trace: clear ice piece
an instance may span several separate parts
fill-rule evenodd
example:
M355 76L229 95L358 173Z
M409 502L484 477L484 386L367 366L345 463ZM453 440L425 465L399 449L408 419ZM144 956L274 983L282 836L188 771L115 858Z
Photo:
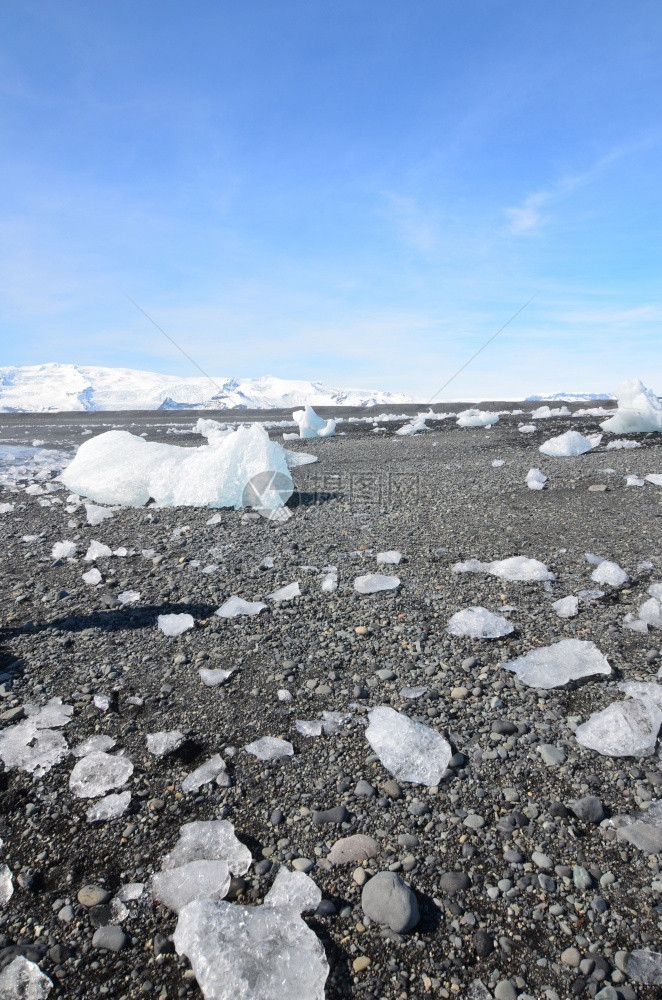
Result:
M128 790L120 793L111 793L100 799L90 806L86 814L86 819L89 823L102 821L106 821L117 818L124 814L130 803L131 794Z
M277 906L294 908L297 913L314 912L323 898L321 891L312 879L302 871L292 871L282 866L278 871L275 879L264 900L264 905L272 907Z
M134 765L127 757L115 756L102 751L93 751L78 761L72 770L69 781L69 787L75 796L81 798L96 798L104 795L111 790L125 784L133 773Z
M374 708L369 714L369 724L365 736L385 768L399 780L430 786L438 785L452 755L451 747L445 738L434 730L415 721L387 706Z
M38 965L22 956L18 956L0 972L0 997L4 1000L45 1000L53 986L52 981L42 973Z
M564 618L569 618L574 617L578 614L579 598L573 595L569 595L564 598L559 599L552 604L552 608L559 617Z
M587 721L578 727L575 733L576 739L581 745L607 756L650 756L653 752L662 720L662 711L653 704L644 703L637 699L613 703L603 710L592 714Z
M454 564L451 568L454 573L465 572L486 573L508 581L521 582L534 582L553 581L555 577L541 561L521 556L514 556L505 559L486 562L474 559Z
M598 674L610 675L611 668L606 658L593 642L575 639L564 639L549 646L538 648L513 660L503 663L504 668L515 673L521 682L530 687L541 689L550 689L562 686L573 680Z
M181 909L194 900L203 899L223 899L228 891L231 879L229 868L224 860L206 860L202 859L185 863L179 867L166 869L154 874L152 880L152 891L154 899L178 913Z
M235 595L233 595L226 600L222 606L218 608L215 614L220 617L225 618L232 618L242 616L253 616L267 608L267 605L261 602L249 602Z
M396 576L391 576L380 574L368 574L355 578L354 583L354 590L361 594L369 594L383 591L396 589L400 584L400 579Z
M221 860L226 862L231 872L236 875L242 875L248 870L252 862L250 849L240 842L236 836L233 824L226 820L211 820L209 821L195 821L182 825L179 830L180 836L176 845L163 859L162 866L163 870L178 867L191 861L204 860Z
M556 457L571 457L578 456L592 450L595 445L593 441L576 431L571 430L563 434L548 440L539 446L539 451L546 455Z
M514 626L504 617L489 611L483 607L475 606L458 612L452 616L448 623L447 630L450 634L458 636L465 636L478 639L488 639L499 638L514 632Z
M164 635L171 637L177 637L195 626L195 619L189 614L183 613L181 614L174 614L158 615L157 622L158 627Z
M182 790L187 793L194 792L198 790L201 786L214 780L218 775L226 770L226 764L222 757L217 753L184 778L182 782Z
M265 736L244 746L245 750L256 757L260 760L271 760L286 756L291 756L295 753L292 744L285 740L267 736Z
M147 751L155 756L163 756L172 753L182 745L186 738L180 731L174 730L172 731L162 731L148 734L146 738Z

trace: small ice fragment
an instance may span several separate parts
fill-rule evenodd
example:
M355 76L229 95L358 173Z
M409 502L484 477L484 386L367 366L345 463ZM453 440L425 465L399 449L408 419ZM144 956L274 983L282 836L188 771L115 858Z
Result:
M0 514L11 513L14 509L16 504L9 502L0 503Z
M640 448L641 444L637 441L626 439L617 439L609 442L606 446L606 450L633 449Z
M145 883L128 883L121 887L116 896L117 899L123 902L129 902L140 898L143 894L145 887Z
M259 569L270 569L274 568L274 558L270 556L266 556L259 565Z
M95 540L92 540L84 557L84 561L94 561L101 558L106 558L112 556L112 551L109 546L106 545Z
M585 453L593 449L594 443L579 432L570 430L545 442L539 447L539 451L546 455L556 457L574 457Z
M648 626L646 622L642 621L631 613L628 612L624 617L622 625L630 630L644 634L648 633Z
M141 594L137 591L129 590L118 593L117 599L120 603L124 605L137 602L140 598Z
M213 687L217 686L225 682L235 672L236 668L225 669L221 668L208 668L200 667L199 672L201 679L206 686Z
M434 730L417 722L387 706L381 706L370 711L366 738L386 769L400 780L431 786L438 785L452 755L451 747L444 737Z
M225 760L217 753L184 778L182 782L182 790L187 793L194 792L198 790L201 786L214 780L221 772L225 772L226 769Z
M650 951L645 949L636 949L627 953L625 961L625 971L628 977L635 982L648 985L662 985L662 953ZM658 429L662 430L662 418Z
M607 756L650 756L653 752L662 720L662 711L652 704L644 703L637 699L628 701L614 702L603 710L592 714L587 721L578 727L574 735L581 745Z
M396 565L400 563L402 557L400 552L396 550L389 550L377 553L376 560L377 564L391 564Z
M611 668L606 658L593 642L575 639L563 639L556 643L536 649L513 660L503 663L504 668L515 673L521 682L530 687L546 690L562 686L573 680L598 674L610 675Z
M564 618L570 618L574 617L578 614L579 598L573 595L569 595L564 598L559 599L552 604L552 608L559 617Z
M322 730L325 735L332 735L337 732L339 728L351 719L351 714L340 712L323 710L322 715Z
M106 821L117 818L124 814L130 803L131 795L129 791L118 793L112 793L100 799L88 808L86 818L89 823L102 821Z
M593 565L599 565L606 560L602 557L590 552L586 552L585 557L588 562Z
M94 751L79 760L72 770L69 781L69 787L75 796L81 798L95 798L104 795L109 791L125 784L133 772L134 767L132 762L124 757L114 756L102 751Z
M464 636L479 639L490 639L499 638L514 632L514 626L501 615L495 614L480 606L475 606L458 612L452 616L448 623L447 630L451 635Z
M323 593L332 593L338 588L338 582L337 571L333 570L324 575L321 582L321 589Z
M279 588L268 595L268 599L277 602L291 600L301 595L300 587L298 582L294 582L280 588Z
M662 431L662 403L654 393L645 387L639 379L633 378L623 382L617 391L618 408L615 414L601 423L602 429L613 434L645 433L658 431Z
M114 510L89 503L84 503L88 525L95 526L99 524L103 521L112 518L114 515Z
M530 468L526 478L526 484L529 489L534 490L542 490L548 478L537 468Z
M264 900L264 905L270 907L285 907L295 909L297 913L314 912L320 904L322 897L321 891L312 879L302 871L291 871L281 866L274 881Z
M644 487L645 484L643 479L640 478L635 475L628 475L625 477L626 481L626 487Z
M616 563L608 560L602 560L591 575L591 579L597 583L607 584L613 587L620 587L629 580L628 574Z
M369 594L383 591L396 589L400 584L400 579L396 576L390 576L379 574L368 574L355 578L354 583L354 590L361 594Z
M531 414L532 419L549 419L553 417L570 416L570 410L565 406L555 408L551 408L547 405L543 405L534 410Z
M90 753L97 751L107 751L113 748L116 742L112 737L101 734L93 734L72 750L72 754L78 758L86 756Z
M555 580L555 575L549 571L543 563L537 560L521 556L514 556L501 560L497 560L487 563L474 559L454 564L451 568L454 573L465 572L486 573L508 581L539 582Z
M110 697L106 695L102 694L95 694L93 697L93 703L96 708L103 711L107 711L110 706Z
M215 572L219 568L217 564L208 564L202 568L201 573L209 575Z
M56 542L52 547L51 554L53 559L63 559L76 557L76 544L72 541L65 540L65 541Z
M277 906L242 906L221 900L200 899L191 903L180 912L173 939L177 953L188 957L199 986L206 1000L230 1000L236 999L283 1000L294 997L298 1000L324 1000L324 988L329 969L323 946L315 934L292 908Z
M647 592L658 600L662 602L662 583L653 583L648 587Z
M215 513L206 521L206 525L211 526L215 525L222 522L222 515L219 513Z
M171 637L177 637L195 626L195 619L189 614L181 613L183 614L175 614L159 615L157 619L157 625L164 635Z
M0 973L0 997L4 1000L45 1000L53 986L52 981L42 973L37 964L20 955L10 962Z
M649 474L644 477L646 481L658 486L662 486L662 474Z
M296 719L295 722L295 729L302 735L308 737L318 737L322 735L322 720L315 720L309 721Z
M639 613L639 618L647 624L662 630L662 601L655 597L651 597L640 606Z
M102 576L100 572L96 567L92 567L90 570L82 574L82 578L86 584L91 586L99 584L102 580Z
M414 686L406 686L401 689L399 693L402 698L408 700L414 700L423 696L427 691L427 687L421 686L418 687Z
M224 618L232 618L240 616L254 616L267 608L267 605L261 602L249 602L235 595L233 595L226 600L222 606L217 609L214 615Z
M495 459L491 461L491 466L495 468L503 466L505 464L505 460Z
M227 863L223 860L202 860L190 861L180 867L163 870L154 874L152 878L152 891L154 899L178 913L189 903L198 899L223 899L227 894L232 879Z
M469 409L458 413L456 421L457 426L462 427L484 427L496 424L499 420L499 416L497 413L475 409Z
M395 431L395 434L399 436L412 436L420 432L426 431L430 430L425 421L426 419L435 416L431 413L426 414L420 413L409 422L405 424Z
M250 849L240 842L235 833L235 829L232 823L226 820L213 820L209 821L191 821L179 827L179 839L173 848L163 859L162 866L164 870L177 868L184 864L199 860L222 860L226 862L231 872L236 875L242 875L248 870L252 862Z
M24 708L25 715L40 729L62 727L70 723L73 712L73 705L63 704L61 698L52 697L44 706L40 707L33 703L25 703Z
M302 452L296 452L288 449L284 449L286 461L289 469L315 463L318 461L318 456Z
M619 689L632 698L636 698L645 703L650 702L662 710L662 685L651 682L623 681L618 684Z
M294 755L294 750L293 745L284 739L265 736L244 746L245 750L260 760L271 760Z
M293 697L290 691L286 689L277 689L277 698L279 702L288 703L292 701Z
M0 865L0 906L4 906L8 903L12 896L14 891L12 874L10 869L6 864Z
M529 434L534 433L538 431L538 427L534 424L522 424L524 425L519 425L518 429L520 433Z
M181 746L185 740L184 734L176 730L170 731L161 731L148 734L146 738L147 749L149 753L155 756L164 756L173 752Z
M630 814L614 815L611 820L611 825L616 828L618 840L625 840L649 854L662 854L662 800L652 800L647 811Z

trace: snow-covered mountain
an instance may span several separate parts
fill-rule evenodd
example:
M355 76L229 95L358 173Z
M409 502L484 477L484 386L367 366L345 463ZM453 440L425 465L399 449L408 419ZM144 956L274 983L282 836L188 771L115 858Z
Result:
M252 379L178 377L130 369L49 363L35 366L0 367L0 411L39 412L62 411L139 410L173 409L288 408L309 403L315 406L347 406L358 407L409 403L414 401L404 394L380 391L331 388L316 382L287 380L269 376Z
M531 395L526 397L525 401L529 402L540 401L580 401L603 400L613 400L615 395L607 393L585 393L557 392L555 393Z

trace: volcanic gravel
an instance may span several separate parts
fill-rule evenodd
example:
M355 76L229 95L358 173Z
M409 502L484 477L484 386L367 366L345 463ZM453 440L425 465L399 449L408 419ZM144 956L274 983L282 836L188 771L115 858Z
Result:
M128 812L108 822L86 822L90 800L75 798L67 784L76 758L68 755L41 778L0 765L0 860L13 873L14 895L0 910L0 970L22 953L54 981L53 997L185 997L201 995L187 963L171 946L177 916L152 900L148 885L185 822L227 817L254 857L247 875L233 879L228 899L260 904L280 864L306 870L323 892L323 903L307 921L324 945L331 969L325 996L335 998L593 997L608 984L624 1000L659 997L658 988L632 982L624 971L631 949L662 950L661 858L617 840L609 816L638 810L662 795L660 757L610 758L579 746L573 734L578 724L622 695L616 685L623 679L655 681L661 661L662 632L636 633L621 625L627 612L636 613L650 583L662 580L662 488L626 488L624 475L662 472L660 435L634 435L643 447L630 451L595 450L578 458L546 458L537 445L571 428L588 434L599 430L597 417L540 420L535 435L517 431L528 415L504 416L493 429L460 429L448 418L417 437L395 437L396 422L377 435L367 423L340 423L338 437L286 445L319 456L319 463L292 470L297 489L284 524L226 509L214 525L205 524L214 511L198 509L116 509L112 518L90 527L82 505L67 513L67 491L26 495L27 479L0 493L15 509L0 515L0 591L5 610L0 639L0 728L19 722L23 704L58 697L75 708L63 734L71 748L93 735L109 735L134 766ZM382 766L365 738L368 709L387 704L446 735L454 754L438 788L397 782ZM202 443L198 435L166 436L166 427L189 425L199 414L145 415L1 415L3 442L38 437L70 450L87 427L120 426L181 446ZM562 638L592 639L609 660L613 674L543 692L523 686L501 663ZM362 888L376 872L395 872L415 894L420 922L402 934L363 914ZM451 564L471 558L490 561L514 555L537 558L557 576L555 583L510 583L485 574L453 574ZM562 620L550 605L566 595L594 588L587 551L615 561L628 572L631 581ZM452 614L476 604L506 615L516 630L499 640L476 640L446 634ZM384 570L375 559L382 550L399 550L399 589L366 595L353 592L354 577ZM326 858L336 840L359 833L375 840L380 853L366 861L332 866ZM318 720L324 710L352 713L334 734L308 738L296 731L295 719ZM217 753L227 762L227 773L187 795L181 779ZM291 741L295 755L263 762L241 748L265 735ZM232 593L270 606L256 617L222 620L213 613ZM148 753L146 735L174 729L186 736L183 745L163 757ZM173 639L161 633L158 615L192 614L196 626ZM148 888L118 916L111 900L124 885L139 882ZM136 553L82 561L91 539ZM208 688L198 668L235 668L227 682ZM275 604L266 595L297 580L302 596ZM66 539L77 544L76 559L53 560L51 546ZM524 481L532 465L549 476L544 491L530 491ZM322 568L337 566L338 590L321 592ZM102 572L99 586L86 585L80 577L94 565ZM117 593L140 591L138 602L118 605ZM399 695L404 686L427 689L413 701Z

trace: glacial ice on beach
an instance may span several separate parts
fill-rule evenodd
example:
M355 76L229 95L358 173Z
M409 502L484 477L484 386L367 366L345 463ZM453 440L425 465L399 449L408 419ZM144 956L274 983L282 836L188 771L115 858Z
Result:
M447 630L450 634L458 636L466 636L478 639L488 639L499 638L514 632L514 627L507 619L500 615L492 613L483 607L477 606L462 610L453 615L448 623Z
M530 434L534 433L538 431L538 427L534 424L521 424L518 428L518 432L526 434Z
M285 740L278 738L265 736L244 746L244 750L263 761L276 759L287 756L293 756L294 750L292 744Z
M105 520L110 519L114 516L114 511L106 507L102 507L94 504L86 503L84 505L86 513L87 524L91 526L96 526Z
M314 881L306 874L300 871L292 871L282 866L278 871L272 885L264 899L264 906L294 908L297 913L314 912L323 898L321 891Z
M125 784L132 775L134 768L133 764L127 757L115 756L102 751L94 751L79 760L72 770L69 781L69 788L77 798L97 798L116 788Z
M412 436L420 432L431 430L426 423L426 419L434 418L436 415L430 412L427 414L420 413L409 422L405 424L394 433L399 436Z
M626 483L626 487L644 487L645 484L643 480L635 475L628 475L625 477Z
M591 574L591 579L597 583L607 584L616 588L620 587L629 580L628 574L616 563L608 560L602 560Z
M639 617L641 621L658 629L662 629L662 601L655 597L651 597L640 606L639 613Z
M15 767L39 778L43 776L56 764L69 754L69 748L63 735L55 730L68 724L73 710L72 706L62 704L61 699L54 698L41 708L33 704L25 704L24 709L26 718L0 732L0 758L7 769Z
M616 413L601 423L602 429L612 434L623 434L657 432L662 431L662 403L655 393L645 387L639 379L633 378L622 383L616 393L618 405Z
M499 421L499 414L492 412L479 410L474 408L459 412L457 416L456 424L460 427L482 427L494 425Z
M559 599L552 604L552 608L559 617L564 618L569 618L574 617L578 614L579 598L573 595L569 595L564 598Z
M57 542L53 545L51 552L52 558L57 560L75 557L77 549L76 544L72 541L67 540L63 541Z
M211 687L215 687L225 682L235 672L236 668L225 669L223 668L209 668L201 667L199 670L199 675L205 686Z
M247 872L252 862L251 851L237 838L233 824L227 820L211 820L207 821L194 821L183 824L179 829L179 838L173 849L163 858L162 869L175 869L187 863L200 860L221 860L226 862L231 872L236 875L242 875Z
M98 559L110 557L113 553L109 546L99 542L96 540L92 540L89 544L87 551L84 557L84 561L89 562L94 561Z
M652 800L647 810L631 814L619 814L612 817L610 823L617 831L617 839L627 841L649 854L662 854L662 800Z
M530 468L526 477L526 484L529 489L534 490L541 490L543 489L548 477L542 473L540 469L536 468Z
M400 563L401 559L401 552L394 550L389 550L387 551L377 552L376 559L377 564L391 564L396 565Z
M329 969L323 946L315 934L301 918L294 904L285 906L276 905L242 906L221 900L200 899L181 909L173 938L177 953L188 958L205 1000L284 1000L289 997L298 1000L324 1000L324 988Z
M662 486L662 474L658 474L652 473L654 474L647 474L645 477L645 481L652 483L653 485Z
M628 701L614 702L603 710L592 714L587 721L577 728L575 734L577 740L581 745L607 756L648 756L653 754L662 719L662 711L655 705L633 699Z
M519 582L536 582L551 581L555 579L555 575L549 571L543 563L535 559L521 556L514 556L501 560L497 560L490 562L483 562L477 559L471 559L464 562L455 563L451 568L452 572L458 573L463 572L486 573L508 581Z
M309 738L318 737L322 735L322 720L301 720L297 719L295 722L295 729L302 735Z
M572 457L581 455L593 449L594 443L579 432L570 430L563 434L548 440L539 446L539 451L546 455L556 457Z
M558 417L570 416L571 412L567 406L563 406L555 408L550 408L549 405L544 405L539 407L530 414L532 419L548 419Z
M268 595L267 594L269 600L278 602L291 600L301 595L300 587L298 582L294 582L277 589Z
M370 594L382 591L395 590L400 584L400 579L396 576L391 576L380 574L369 574L357 577L354 579L354 589L357 593L364 594Z
M267 608L267 605L261 602L249 602L235 595L233 595L225 601L223 605L216 610L215 615L224 618L231 618L243 616L254 616Z
M173 752L181 746L185 740L184 734L176 730L170 731L163 731L147 734L146 741L148 752L155 756L164 756Z
M179 867L163 870L154 874L152 878L152 892L154 899L177 913L188 904L197 899L221 899L226 896L230 886L231 877L228 865L224 860L196 860L184 864Z
M124 814L130 803L131 795L129 791L118 793L111 793L93 803L86 812L86 819L88 823L103 821L107 821L118 817Z
M0 999L5 1000L45 1000L52 989L53 984L51 980L42 973L38 965L19 954L0 973Z
M182 614L173 614L159 615L157 619L157 625L161 632L166 636L171 637L175 637L180 635L194 627L195 621L193 617L189 614L184 613Z
M202 764L182 780L182 790L186 793L194 792L198 791L201 786L215 780L221 773L226 771L226 764L222 757L217 753Z
M5 864L0 865L0 906L6 906L12 896L14 891L12 874L10 868Z
M320 437L327 437L335 435L336 421L333 419L325 420L317 415L312 406L306 405L303 409L294 411L292 415L294 420L299 425L299 437L302 439L308 439Z
M127 590L129 591L124 591L117 594L117 600L123 605L134 603L139 600L141 595L139 591Z
M260 497L260 506L267 509L276 509L285 503L292 490L292 481L282 446L269 440L267 432L258 423L209 438L208 444L195 448L188 448L153 442L121 430L111 430L85 441L70 464L61 474L61 480L68 488L101 504L142 507L152 498L159 506L231 507L238 509L245 506L244 491L250 481L262 473L278 473L278 488L265 490Z
M636 949L627 953L625 961L625 973L633 982L649 985L662 985L662 953L643 949Z
M530 687L546 690L562 686L573 680L598 674L610 675L611 668L606 658L592 642L575 639L564 639L549 646L538 648L513 660L503 663L504 668L516 674L521 682Z
M616 439L609 442L606 446L606 450L630 450L642 447L641 446L640 442L629 439Z
M86 585L91 586L95 586L102 582L102 576L100 572L96 567L92 567L91 569L81 575L82 578Z
M103 734L93 734L72 750L72 755L78 758L83 757L94 751L107 751L113 748L116 742L114 738Z
M434 730L417 722L387 706L375 707L369 714L369 724L366 730L366 738L386 769L399 780L430 786L438 785L452 755L451 747L444 737Z

